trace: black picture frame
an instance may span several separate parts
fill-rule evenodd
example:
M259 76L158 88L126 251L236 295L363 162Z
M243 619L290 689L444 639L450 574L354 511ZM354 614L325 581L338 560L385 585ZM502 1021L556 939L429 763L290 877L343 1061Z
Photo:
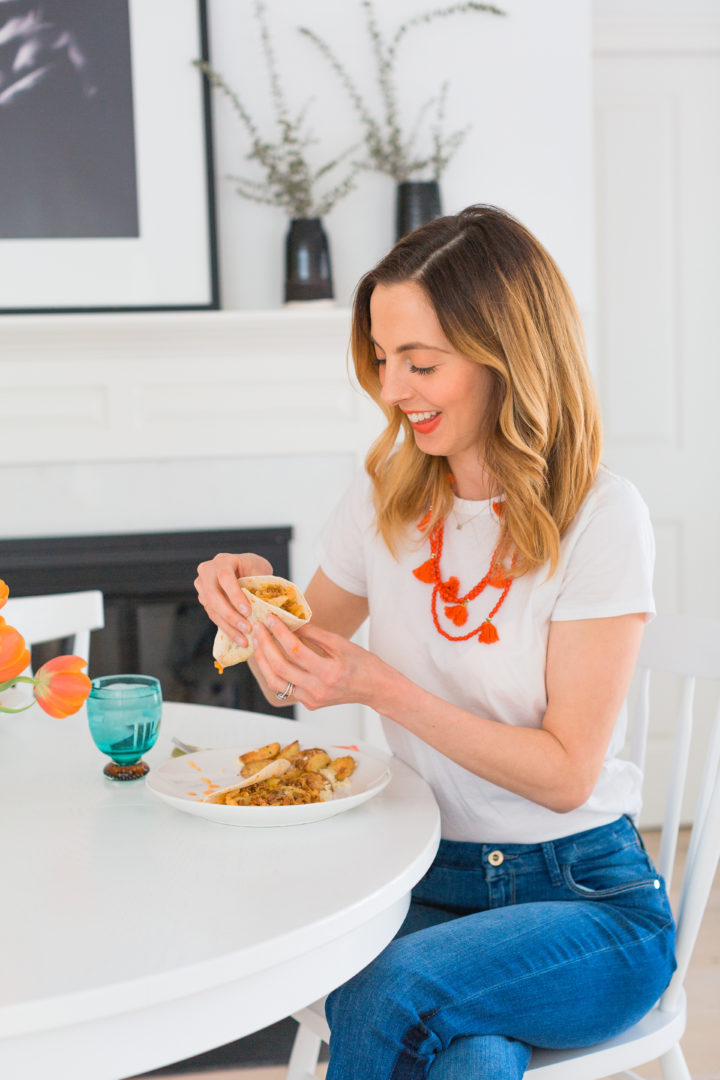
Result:
M219 307L218 272L210 88L191 61L208 58L207 0L35 0L20 0L0 7L0 141L4 156L0 188L0 314L19 314L211 310Z

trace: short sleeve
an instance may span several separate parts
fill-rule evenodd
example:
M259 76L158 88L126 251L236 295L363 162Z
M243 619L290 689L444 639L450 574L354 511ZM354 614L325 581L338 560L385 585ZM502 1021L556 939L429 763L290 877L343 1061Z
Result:
M316 545L316 551L321 569L339 587L355 595L368 596L365 535L373 526L374 516L369 478L364 472L359 474L327 522Z
M655 542L648 509L636 488L630 482L605 471L601 481L589 496L563 541L563 571L562 584L550 618L556 621L608 617L639 612L651 615L655 612L652 584L655 558Z

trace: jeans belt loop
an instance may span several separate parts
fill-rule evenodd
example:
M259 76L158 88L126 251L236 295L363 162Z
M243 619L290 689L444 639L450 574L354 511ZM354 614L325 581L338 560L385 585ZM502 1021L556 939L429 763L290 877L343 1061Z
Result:
M626 814L624 818L628 823L632 829L635 836L642 851L646 852L645 844L636 823L630 815Z
M553 842L546 842L541 845L547 868L551 882L554 886L558 886L562 884L563 880L559 865L556 857L555 846Z

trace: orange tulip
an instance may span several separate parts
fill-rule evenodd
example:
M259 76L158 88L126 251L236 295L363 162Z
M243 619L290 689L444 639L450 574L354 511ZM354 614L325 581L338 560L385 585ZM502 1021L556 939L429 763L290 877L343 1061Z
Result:
M30 653L22 636L15 628L6 623L4 619L0 617L0 684L6 683L20 675L30 663Z
M7 584L0 578L0 609L4 606L8 598L9 594L9 588Z
M88 697L91 687L91 681L82 671L87 662L82 657L65 655L53 658L40 668L35 677L34 695L41 708L50 715L57 718L63 718L77 712Z

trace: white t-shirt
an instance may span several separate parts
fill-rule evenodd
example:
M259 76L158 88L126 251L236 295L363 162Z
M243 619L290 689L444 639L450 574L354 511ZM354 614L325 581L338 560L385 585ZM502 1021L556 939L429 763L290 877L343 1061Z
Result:
M368 598L370 615L369 649L424 689L474 714L503 723L540 728L546 708L545 665L550 621L610 617L634 612L653 614L654 539L647 508L633 484L603 468L562 540L559 566L547 581L547 566L516 579L494 621L500 639L493 643L447 641L437 630L431 616L432 585L419 581L411 571L430 557L429 542L411 526L407 542L396 561L376 532L369 477L361 473L332 516L319 541L320 565L327 576L344 590ZM626 710L621 708L598 782L590 798L580 808L565 814L554 812L474 775L387 717L381 717L388 743L395 754L424 777L433 790L441 810L444 839L477 842L540 843L611 822L624 814L636 815L640 808L641 775L637 767L616 757L625 740ZM458 576L461 596L486 574L498 538L499 521L491 499L483 502L455 499L455 508L445 524L441 577ZM459 630L446 618L439 603L441 625L455 635L479 626L500 597L499 590L490 586L468 605L468 622Z

